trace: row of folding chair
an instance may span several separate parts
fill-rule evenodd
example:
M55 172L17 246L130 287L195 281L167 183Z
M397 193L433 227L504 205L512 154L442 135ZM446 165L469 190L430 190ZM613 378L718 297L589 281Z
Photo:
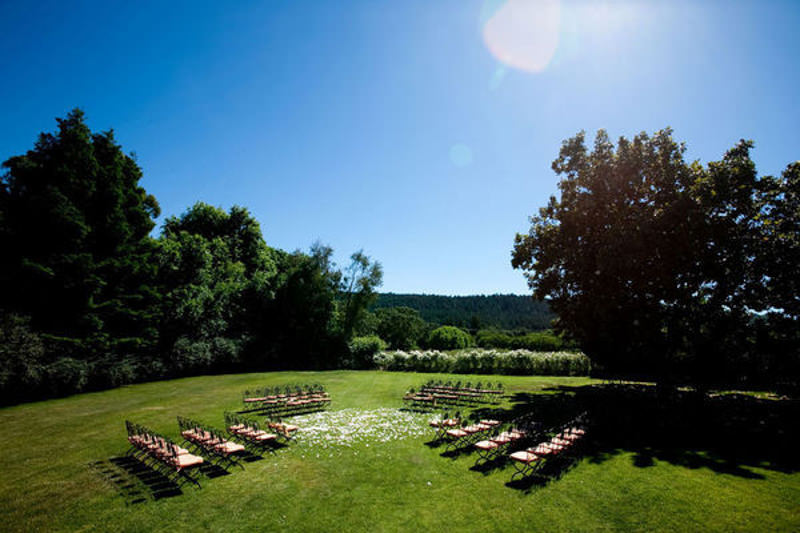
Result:
M430 389L435 391L446 392L459 391L477 393L483 395L501 395L505 392L503 384L499 382L495 384L487 382L488 383L477 382L477 383L456 381L456 382L436 380L430 380L424 384L421 389Z
M224 415L226 428L229 435L240 440L247 445L256 447L262 449L270 447L276 443L288 443L294 436L298 430L298 426L286 423L281 420L267 420L263 425L253 419L234 413L226 412Z
M498 428L482 440L475 443L474 447L478 453L478 457L476 461L476 465L496 460L501 456L512 451L525 446L536 439L540 433L541 427L538 423L526 418L522 418L514 421L504 428Z
M177 445L168 438L156 433L141 425L126 421L126 428L128 435L128 441L131 446L128 453L174 482L184 479L200 487L199 481L190 473L204 463L204 459Z
M471 421L456 414L453 418L442 418L439 425L444 427L440 429L437 428L437 435L441 435L441 439L445 441L445 451L469 447L486 436L496 432L501 425L500 421L492 419L480 419L476 421Z
M237 458L247 449L241 444L228 439L218 430L185 417L178 416L177 419L181 435L191 450L223 464L243 467Z
M403 401L406 407L411 407L417 409L434 409L443 406L477 406L482 404L495 402L498 397L487 397L481 394L467 391L450 391L442 392L429 389L421 389L418 391L412 388L403 395Z
M413 388L406 392L403 399L406 406L418 409L428 409L443 406L474 406L489 403L498 403L504 391L502 384L498 383L497 385L478 383L474 385L470 382L463 383L459 381L454 383L449 381L445 382L431 380L424 384L417 391Z
M527 477L537 473L549 464L567 464L579 457L577 453L584 440L587 432L585 418L579 417L555 430L545 433L551 436L526 449L509 454L516 471L512 475L512 481L516 476Z
M246 391L243 394L243 401L245 408L242 412L262 412L270 418L276 418L304 414L324 410L331 402L331 398L321 385L309 385L305 386L294 386L266 388Z
M319 384L305 384L301 385L290 385L258 388L245 390L243 393L243 403L259 403L265 400L270 399L288 398L315 395L326 394L325 388Z

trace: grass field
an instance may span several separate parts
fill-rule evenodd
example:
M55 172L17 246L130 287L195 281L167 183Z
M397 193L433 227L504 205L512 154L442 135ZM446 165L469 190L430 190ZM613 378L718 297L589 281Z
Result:
M778 468L765 461L731 462L703 449L691 450L691 461L653 449L644 460L641 446L597 449L558 479L541 486L507 486L513 469L509 466L482 473L471 469L476 456L441 457L442 449L425 445L432 433L394 436L387 441L363 439L348 444L299 441L225 476L201 479L202 489L184 484L181 495L131 504L89 467L89 463L120 456L128 449L123 420L132 420L179 440L175 415L182 414L221 428L223 410L239 408L242 389L256 386L311 382L323 383L334 399L330 411L349 410L341 416L358 416L363 411L400 407L403 391L437 375L401 373L337 371L210 376L144 384L0 410L0 510L6 531L240 531L370 531L705 530L800 531L800 473L794 468ZM472 377L502 382L516 398L591 384L588 378L508 377Z

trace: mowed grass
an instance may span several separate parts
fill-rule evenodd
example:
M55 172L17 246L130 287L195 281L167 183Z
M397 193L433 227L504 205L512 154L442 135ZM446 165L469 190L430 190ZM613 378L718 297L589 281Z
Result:
M114 390L0 409L0 509L3 519L0 531L240 531L420 531L713 530L800 531L800 473L748 467L746 476L716 472L704 467L691 468L658 460L646 467L637 466L633 453L621 449L604 457L588 456L558 480L524 491L506 486L513 470L510 466L486 474L470 470L476 456L441 457L442 449L426 446L429 436L315 451L295 443L224 477L201 478L202 490L185 484L182 495L131 505L86 465L126 453L127 447L124 420L130 419L179 440L175 416L181 414L221 428L223 411L240 408L241 390L258 386L314 382L324 384L334 400L330 409L400 407L403 391L432 378L502 381L510 392L546 392L549 388L591 383L588 378L461 376L403 373L338 371L330 372L291 372L198 377L130 386Z

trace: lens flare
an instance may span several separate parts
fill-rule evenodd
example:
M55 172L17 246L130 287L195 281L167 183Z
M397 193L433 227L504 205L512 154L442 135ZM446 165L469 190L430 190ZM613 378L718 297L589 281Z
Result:
M462 144L456 144L450 147L450 158L452 163L457 167L465 167L470 165L473 160L472 150L466 145Z
M551 61L558 45L560 17L560 0L508 0L491 11L483 26L482 31L484 42L492 54L505 65L518 69L535 73L543 71Z

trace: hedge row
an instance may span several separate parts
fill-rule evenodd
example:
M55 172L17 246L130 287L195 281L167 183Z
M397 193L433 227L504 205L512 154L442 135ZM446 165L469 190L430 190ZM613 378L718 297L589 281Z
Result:
M394 371L438 372L445 373L470 373L516 375L588 376L591 369L590 360L584 354L567 352L536 352L525 350L514 350L510 351L475 349L469 349L455 352L444 352L436 350L417 351L386 351L376 354L372 360L379 369Z

